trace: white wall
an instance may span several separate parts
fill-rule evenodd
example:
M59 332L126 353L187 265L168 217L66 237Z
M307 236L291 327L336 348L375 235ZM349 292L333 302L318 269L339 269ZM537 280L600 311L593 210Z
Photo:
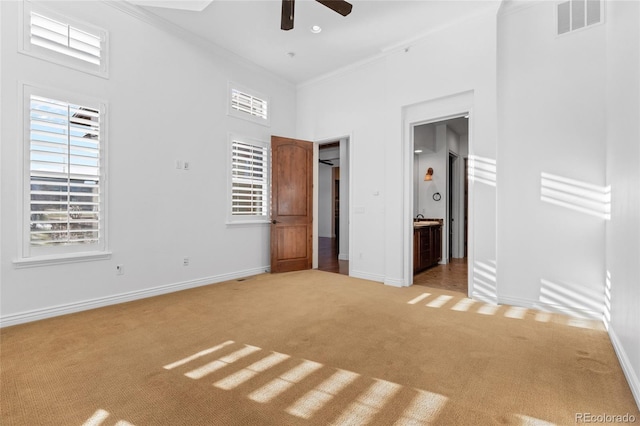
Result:
M608 289L610 309L605 309L605 321L609 326L609 333L637 402L640 407L640 325L640 227L640 120L640 29L640 7L638 2L609 1L606 11L607 23L607 89L607 184L611 186L612 201L611 210L611 221L607 223L606 252L606 271L609 276Z
M384 282L393 285L407 285L411 279L411 271L405 270L406 247L413 237L404 225L406 220L411 220L413 209L404 210L405 190L403 155L407 149L403 136L403 107L471 90L475 90L474 109L477 124L474 129L476 154L495 159L496 128L495 123L495 10L484 15L433 33L421 41L412 44L409 50L400 49L334 76L304 84L298 88L298 137L310 140L323 140L336 135L350 134L352 160L352 190L351 253L350 266L352 275ZM487 194L476 199L476 229L487 237L477 239L476 253L481 261L495 263L495 188L487 188ZM413 189L409 187L407 197L413 199Z
M263 271L269 264L269 225L226 226L227 166L227 133L232 132L267 141L271 134L294 136L296 104L294 87L243 61L187 41L101 2L46 3L60 11L107 29L110 34L110 79L100 78L17 53L18 13L21 2L0 2L2 35L1 42L1 182L1 313L4 325L179 288L204 284ZM109 260L22 269L17 269L12 262L18 257L20 189L21 111L20 81L78 92L108 101L108 195L109 247L113 254ZM271 128L227 116L227 84L230 80L271 96ZM192 169L188 172L175 169L175 159L190 160ZM115 264L124 264L125 275L117 276ZM190 267L181 266L184 256L190 257Z
M602 314L605 274L604 254L605 236L605 222L603 218L541 201L541 174L546 173L600 187L605 185L606 128L605 123L605 26L599 25L559 37L555 35L555 2L506 2L498 17L498 231L498 274L499 300L508 303L570 311L574 313L598 316Z
M333 182L332 169L334 167L320 163L318 171L318 236L320 237L333 238L332 225L333 216L332 205L332 190Z

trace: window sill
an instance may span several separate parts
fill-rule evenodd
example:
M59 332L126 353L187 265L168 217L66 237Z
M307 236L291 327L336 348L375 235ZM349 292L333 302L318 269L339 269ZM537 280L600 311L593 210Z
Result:
M14 266L18 269L63 264L75 263L110 259L112 254L109 250L104 252L94 252L74 253L61 255L41 256L30 258L26 258L18 259L13 261Z

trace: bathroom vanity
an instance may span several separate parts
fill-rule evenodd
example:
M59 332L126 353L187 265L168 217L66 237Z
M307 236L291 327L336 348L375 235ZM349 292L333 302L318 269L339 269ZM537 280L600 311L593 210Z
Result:
M438 264L442 257L442 219L422 219L414 221L414 274L421 271Z

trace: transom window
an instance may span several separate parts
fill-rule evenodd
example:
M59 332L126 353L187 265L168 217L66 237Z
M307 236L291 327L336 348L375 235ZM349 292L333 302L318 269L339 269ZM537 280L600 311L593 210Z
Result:
M269 101L267 96L258 93L254 91L240 86L234 83L229 83L229 114L235 117L251 121L264 125L270 125L270 120Z
M62 65L108 78L107 57L108 39L106 31L85 22L64 15L40 5L25 1L22 13L23 29L21 33L20 52Z

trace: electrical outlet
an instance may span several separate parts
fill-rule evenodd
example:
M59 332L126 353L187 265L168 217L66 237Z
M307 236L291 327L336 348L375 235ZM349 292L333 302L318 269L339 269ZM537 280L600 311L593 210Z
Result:
M180 169L179 170L183 168L183 164L182 160L176 160L176 169Z
M184 163L184 169L185 171L190 170L190 162L185 160Z
M183 260L183 266L189 266L190 260L188 257L184 257Z
M124 273L124 265L120 264L118 265L116 265L116 271L117 275L123 275Z

